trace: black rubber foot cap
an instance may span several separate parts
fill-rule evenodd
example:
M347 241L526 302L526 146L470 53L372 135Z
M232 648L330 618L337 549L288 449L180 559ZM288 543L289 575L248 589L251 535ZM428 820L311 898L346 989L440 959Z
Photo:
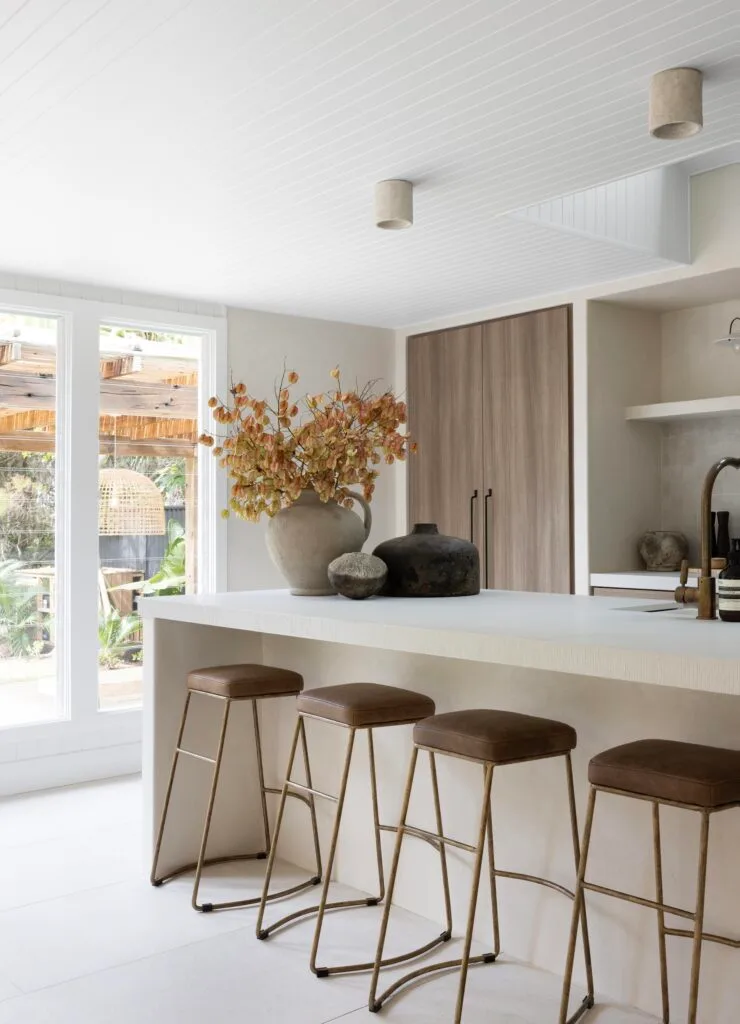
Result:
M492 963L496 961L496 954L491 953L483 954L482 961L484 963Z
M209 903L204 903L201 908L201 913L208 913L213 911L213 904Z
M450 940L451 938L451 932L449 931L444 931L439 936L440 940L445 942Z
M263 860L267 858L267 853L265 852L261 852L256 855L256 859L259 860Z
M162 879L159 879L152 881L151 884L154 887L159 887L163 884L163 880Z
M261 929L257 934L257 939L261 940L265 940L269 937L269 933L266 929Z
M324 978L329 977L329 969L324 967L320 967L322 968L317 968L315 973L317 978Z
M381 1004L378 1002L373 1002L368 1005L369 1012L374 1013L378 1013L381 1008Z
M313 885L317 885L321 884L322 878L321 880L321 876L316 875L318 876L315 876L310 880Z
M380 902L379 898L371 897L366 900L366 906L377 906Z

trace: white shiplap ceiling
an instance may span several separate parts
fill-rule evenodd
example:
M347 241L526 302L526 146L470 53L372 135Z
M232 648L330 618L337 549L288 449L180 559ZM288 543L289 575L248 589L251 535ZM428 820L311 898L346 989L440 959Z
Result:
M0 270L199 298L284 312L394 326L650 270L666 264L646 254L508 218L510 211L715 149L740 137L740 4L735 0L218 0L0 0ZM685 63L705 70L705 131L690 141L660 143L646 129L647 86L652 71ZM372 185L384 177L407 177L416 183L416 226L409 232L380 232L372 224Z

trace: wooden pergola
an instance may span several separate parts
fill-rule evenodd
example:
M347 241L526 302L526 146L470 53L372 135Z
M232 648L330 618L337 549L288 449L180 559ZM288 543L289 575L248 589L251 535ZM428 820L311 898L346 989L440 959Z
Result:
M185 459L185 488L186 540L189 589L194 581L196 545L198 371L195 359L177 355L175 346L154 344L141 351L106 349L100 355L100 392L99 451L104 455ZM56 353L54 345L0 339L0 450L43 453L55 451L56 407Z

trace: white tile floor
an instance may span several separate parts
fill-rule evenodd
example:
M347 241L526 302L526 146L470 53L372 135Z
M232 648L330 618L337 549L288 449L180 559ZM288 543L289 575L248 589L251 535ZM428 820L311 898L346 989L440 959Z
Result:
M262 943L255 940L253 909L201 915L190 910L188 880L178 880L156 891L147 884L140 863L140 786L134 778L31 795L7 801L0 808L0 1024L268 1024L318 1024L384 1021L411 1024L450 1024L457 984L454 973L441 974L393 999L379 1016L369 1016L366 1007L368 979L365 974L317 980L306 967L311 925L306 921ZM465 1007L464 1024L554 1024L559 996L558 978L505 960L498 965L471 969ZM380 911L371 908L327 916L323 962L360 960L374 949ZM422 942L430 937L430 922L400 911L394 917L389 954ZM644 1024L651 1019L635 1011L601 1006L586 1019L595 1024ZM212 881L210 891L219 900L246 883L229 868ZM256 888L262 865L256 861L248 867Z

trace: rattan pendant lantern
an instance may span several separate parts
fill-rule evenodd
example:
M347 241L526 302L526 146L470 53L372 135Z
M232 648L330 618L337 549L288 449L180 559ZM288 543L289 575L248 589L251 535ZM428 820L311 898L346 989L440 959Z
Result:
M159 489L153 481L141 473L123 468L100 469L99 478L99 535L132 536L161 535L166 532L164 499Z

